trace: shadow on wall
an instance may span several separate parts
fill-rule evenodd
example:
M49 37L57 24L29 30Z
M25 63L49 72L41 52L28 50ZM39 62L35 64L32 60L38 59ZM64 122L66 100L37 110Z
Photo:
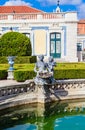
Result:
M59 100L61 100L60 97L66 97L68 95L68 91L67 91L61 86L59 89L57 85L44 85L45 96L50 99L51 97L51 95L53 95Z

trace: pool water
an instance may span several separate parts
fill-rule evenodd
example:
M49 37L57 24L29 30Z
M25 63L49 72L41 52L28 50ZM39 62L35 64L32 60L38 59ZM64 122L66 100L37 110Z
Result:
M0 111L0 130L85 130L85 100L79 100L72 101L59 102L44 104L30 104L16 107L12 108L10 108Z
M18 125L11 128L7 128L6 130L36 130L38 128L34 125L26 124L22 125Z
M66 116L62 118L57 119L55 122L55 126L54 130L62 130L64 127L64 130L85 130L85 116L79 115L77 116Z

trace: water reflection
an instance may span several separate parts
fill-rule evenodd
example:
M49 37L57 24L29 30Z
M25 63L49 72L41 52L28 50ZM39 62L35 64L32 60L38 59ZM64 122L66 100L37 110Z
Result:
M35 125L25 124L23 125L19 125L12 127L14 128L8 128L4 130L37 130L37 127Z
M21 128L23 128L23 130L57 130L55 126L59 125L61 120L59 119L61 118L65 119L65 117L69 116L84 115L85 113L85 100L75 101L74 100L72 101L58 102L54 103L42 104L31 104L20 106L13 108L6 109L2 111L0 111L0 130L22 130Z

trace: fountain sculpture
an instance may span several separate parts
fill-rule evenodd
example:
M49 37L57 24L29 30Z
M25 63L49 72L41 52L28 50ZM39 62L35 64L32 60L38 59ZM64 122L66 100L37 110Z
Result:
M52 84L56 83L56 81L53 76L54 72L54 68L56 65L56 61L55 63L53 57L49 57L48 62L44 62L44 56L43 55L39 55L38 57L39 59L35 65L35 66L34 70L37 74L34 80L35 84L38 85L45 85Z

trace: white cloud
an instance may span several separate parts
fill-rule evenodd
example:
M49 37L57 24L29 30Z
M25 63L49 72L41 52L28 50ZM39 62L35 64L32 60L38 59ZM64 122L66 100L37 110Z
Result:
M82 4L78 6L78 16L81 20L82 18L85 19L85 3L82 3Z
M63 5L78 5L82 3L82 0L60 0L60 4ZM46 4L50 5L54 5L57 4L57 0L44 0L46 1L42 0L37 0L37 1L42 3L44 5L48 5Z
M78 5L82 3L82 0L62 0L61 3L61 4L65 5L63 4L70 5Z
M32 6L32 4L28 3L24 2L26 1L20 0L10 0L8 1L3 5L7 6L20 5L27 5Z

